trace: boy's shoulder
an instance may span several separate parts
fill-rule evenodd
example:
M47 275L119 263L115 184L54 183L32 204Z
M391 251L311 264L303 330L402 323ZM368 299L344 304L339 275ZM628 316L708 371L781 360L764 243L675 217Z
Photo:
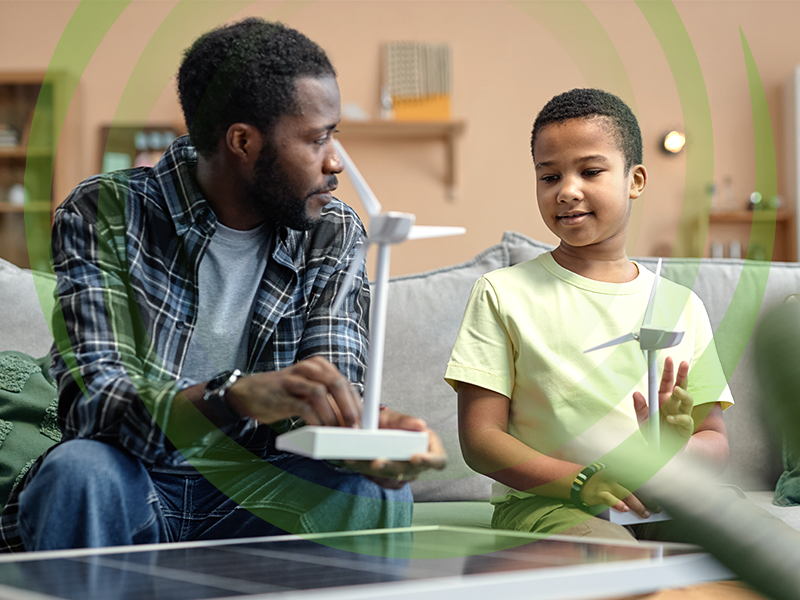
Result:
M552 257L548 251L533 258L508 266L491 271L483 275L483 278L489 282L494 286L511 285L517 285L523 282L533 282L544 278L548 272L544 265L548 260L553 261Z

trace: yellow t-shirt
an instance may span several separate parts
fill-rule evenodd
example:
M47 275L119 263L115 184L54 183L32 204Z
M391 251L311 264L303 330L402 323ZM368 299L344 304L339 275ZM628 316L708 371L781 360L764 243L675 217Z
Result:
M460 381L501 393L511 399L508 433L541 453L587 466L639 430L632 399L633 391L639 391L647 398L647 365L638 343L633 341L588 353L583 351L631 332L637 332L641 326L655 275L637 262L639 273L635 281L619 284L589 280L558 265L549 252L529 261L487 274L475 283L444 379L457 390ZM689 363L688 389L696 405L720 401L724 409L734 404L714 346L711 325L701 300L690 290L661 277L658 287L651 326L685 332L680 345L657 352L659 382L666 357L671 355L677 366L683 359ZM511 495L524 497L529 495L495 482L493 492L495 503Z

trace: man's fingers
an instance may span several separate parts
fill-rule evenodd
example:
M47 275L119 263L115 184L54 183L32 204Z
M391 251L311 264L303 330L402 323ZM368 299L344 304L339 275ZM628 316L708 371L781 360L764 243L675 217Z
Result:
M336 413L329 402L327 388L322 384L297 375L293 374L285 376L284 385L285 391L292 397L294 402L300 402L304 404L302 416L306 421L309 408L317 415L318 423L307 422L308 424L337 425L338 421Z
M361 403L351 384L336 368L333 364L319 357L315 357L298 363L292 367L294 375L302 377L309 382L309 395L300 394L304 400L310 401L318 412L326 419L325 424L335 425L344 423L345 427L360 424ZM335 405L338 411L331 407L331 399ZM296 388L299 392L302 388Z

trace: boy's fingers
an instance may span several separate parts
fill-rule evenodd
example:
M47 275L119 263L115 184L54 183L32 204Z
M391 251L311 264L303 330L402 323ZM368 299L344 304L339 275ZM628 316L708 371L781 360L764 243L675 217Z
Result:
M660 385L659 394L665 394L671 392L675 382L674 363L673 359L670 357L666 357Z
M675 385L685 390L686 388L687 380L689 369L689 363L686 361L682 361L678 368L678 372Z
M647 422L649 415L647 403L643 394L639 392L634 392L633 397L633 403L635 412L639 426L641 426Z

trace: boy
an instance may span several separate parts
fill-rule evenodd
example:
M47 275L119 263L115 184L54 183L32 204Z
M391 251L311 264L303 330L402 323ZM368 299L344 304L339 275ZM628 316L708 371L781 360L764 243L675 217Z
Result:
M561 241L557 248L530 261L485 275L474 286L445 378L458 391L460 441L466 461L474 469L495 478L493 528L598 537L632 539L629 530L586 513L597 513L603 505L649 518L648 508L611 470L594 464L618 443L640 437L639 427L646 421L647 366L636 342L584 354L585 350L640 328L655 275L626 256L625 244L632 201L641 195L647 182L639 124L627 105L616 96L599 90L576 89L555 97L539 112L533 127L531 145L537 180L537 200L543 220ZM662 440L722 470L728 460L728 443L721 411L733 403L714 348L710 323L701 301L687 289L663 279L659 284L654 319L686 334L679 345L659 354Z

